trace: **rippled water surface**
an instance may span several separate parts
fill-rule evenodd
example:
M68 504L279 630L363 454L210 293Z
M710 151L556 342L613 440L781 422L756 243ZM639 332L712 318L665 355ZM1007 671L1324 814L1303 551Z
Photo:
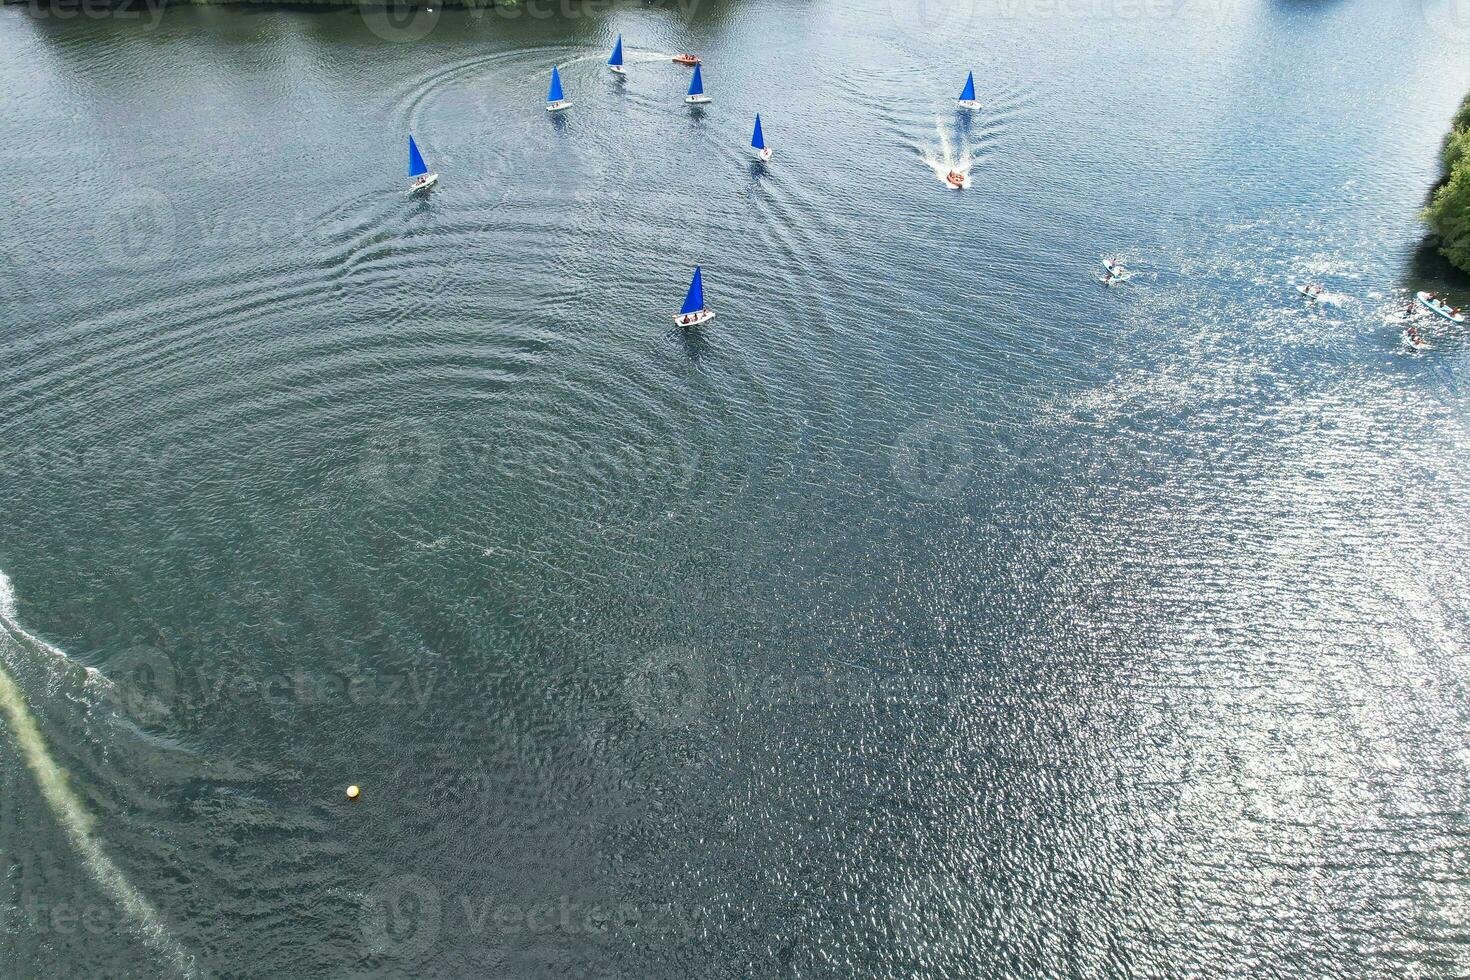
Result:
M0 8L0 115L8 175L0 360L0 795L6 976L623 977L1449 976L1470 974L1467 665L1467 340L1427 322L1428 351L1406 349L1399 314L1415 288L1470 298L1432 254L1415 222L1451 111L1470 86L1470 22L1437 0L1191 0L1181 4L704 0L682 5L422 12L417 20L346 11L216 8L121 16ZM697 263L717 319L687 336L670 321ZM442 180L428 197L406 196L405 141L411 131ZM711 106L686 108L682 50L701 54ZM555 62L575 106L551 119L541 104ZM983 108L963 117L950 101L973 68ZM757 111L776 157L757 165L745 145ZM1099 258L1123 254L1135 277L1105 290ZM625 82L602 65L619 32L629 51ZM1308 280L1332 294L1309 308L1291 287ZM971 190L945 189L952 165L970 166Z

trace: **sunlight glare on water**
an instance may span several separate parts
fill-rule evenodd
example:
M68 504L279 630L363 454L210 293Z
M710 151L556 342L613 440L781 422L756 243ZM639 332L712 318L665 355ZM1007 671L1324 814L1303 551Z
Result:
M1436 4L1259 0L1169 6L705 0L700 3L415 11L210 7L67 19L39 7L0 7L0 76L10 177L0 373L0 646L8 752L0 755L7 977L208 975L297 976L1454 976L1467 974L1467 547L1465 334L1423 321L1427 350L1405 346L1403 312L1415 289L1470 295L1424 244L1415 216L1437 174L1440 140L1470 78L1455 20ZM687 334L671 322L697 265L716 320ZM430 194L409 196L404 147L411 133L440 181ZM710 106L687 107L685 50L700 55ZM551 117L543 101L556 64L573 108ZM756 112L776 153L762 164L748 146ZM1115 255L1132 276L1103 289L1101 258ZM980 108L954 105L971 70ZM605 66L621 33L628 76Z

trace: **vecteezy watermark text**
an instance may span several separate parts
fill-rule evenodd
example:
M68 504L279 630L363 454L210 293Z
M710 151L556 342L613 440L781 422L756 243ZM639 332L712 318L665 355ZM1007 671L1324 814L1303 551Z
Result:
M621 897L590 898L567 895L529 899L445 891L421 874L398 875L360 896L359 934L375 955L414 959L434 947L441 935L482 938L534 936L552 940L560 938L605 939L635 937L648 941L682 941L697 934L703 912L669 903L650 906Z
M170 0L131 0L127 2L116 2L112 0L21 0L13 5L20 7L36 18L62 20L96 20L111 19L142 22L144 31L154 30L163 17Z
M370 672L348 667L332 670L293 670L258 673L207 666L180 668L173 657L154 647L141 645L128 648L113 657L102 667L112 685L114 702L127 714L142 723L156 723L218 704L247 705L262 710L319 704L368 705L404 705L423 710L432 698L437 679L425 672Z

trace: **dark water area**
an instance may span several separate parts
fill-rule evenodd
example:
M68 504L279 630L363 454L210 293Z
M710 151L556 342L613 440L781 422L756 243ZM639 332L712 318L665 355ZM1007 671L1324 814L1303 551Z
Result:
M18 977L737 977L1454 976L1470 974L1467 666L1467 339L1448 323L1419 320L1428 350L1406 348L1401 317L1415 289L1470 295L1430 253L1417 219L1450 115L1470 87L1470 22L1439 1L1125 3L707 1L394 13L242 7L116 12L0 7L0 121L10 179L0 314L0 832L5 860L0 975ZM716 320L687 335L671 321L697 264ZM412 132L441 182L429 195L407 195L405 142ZM710 106L690 109L679 51L700 54ZM555 63L574 107L550 118L542 101ZM1114 289L1099 283L1103 256L1123 255L1134 278ZM762 166L747 147L756 111L775 158ZM964 115L952 101L972 69L982 108ZM629 55L626 81L603 65L620 32ZM970 190L943 185L950 166L969 166ZM1328 290L1308 306L1294 284Z

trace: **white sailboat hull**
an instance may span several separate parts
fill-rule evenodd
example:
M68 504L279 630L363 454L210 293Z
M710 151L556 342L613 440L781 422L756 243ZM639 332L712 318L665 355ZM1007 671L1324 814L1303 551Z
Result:
M688 327L696 326L707 322L715 317L715 312L708 309L703 309L691 314L685 314L675 315L673 319L675 323L681 326Z
M757 158L764 162L769 162L772 157L772 150L769 148L766 148L756 151Z
M626 68L620 64L618 65L609 65L610 72L621 75L626 75Z
M977 100L971 100L957 99L956 104L957 108L965 110L972 110L977 109L981 106Z
M571 107L572 104L570 100L558 100L560 101L548 102L546 109L547 111L553 113L563 111Z
M703 94L697 95L688 95L685 99L686 103L693 105L707 104L712 101L711 97Z
M427 189L437 183L438 177L438 173L430 173L423 176L415 181L411 186L408 193L411 194L417 193Z

